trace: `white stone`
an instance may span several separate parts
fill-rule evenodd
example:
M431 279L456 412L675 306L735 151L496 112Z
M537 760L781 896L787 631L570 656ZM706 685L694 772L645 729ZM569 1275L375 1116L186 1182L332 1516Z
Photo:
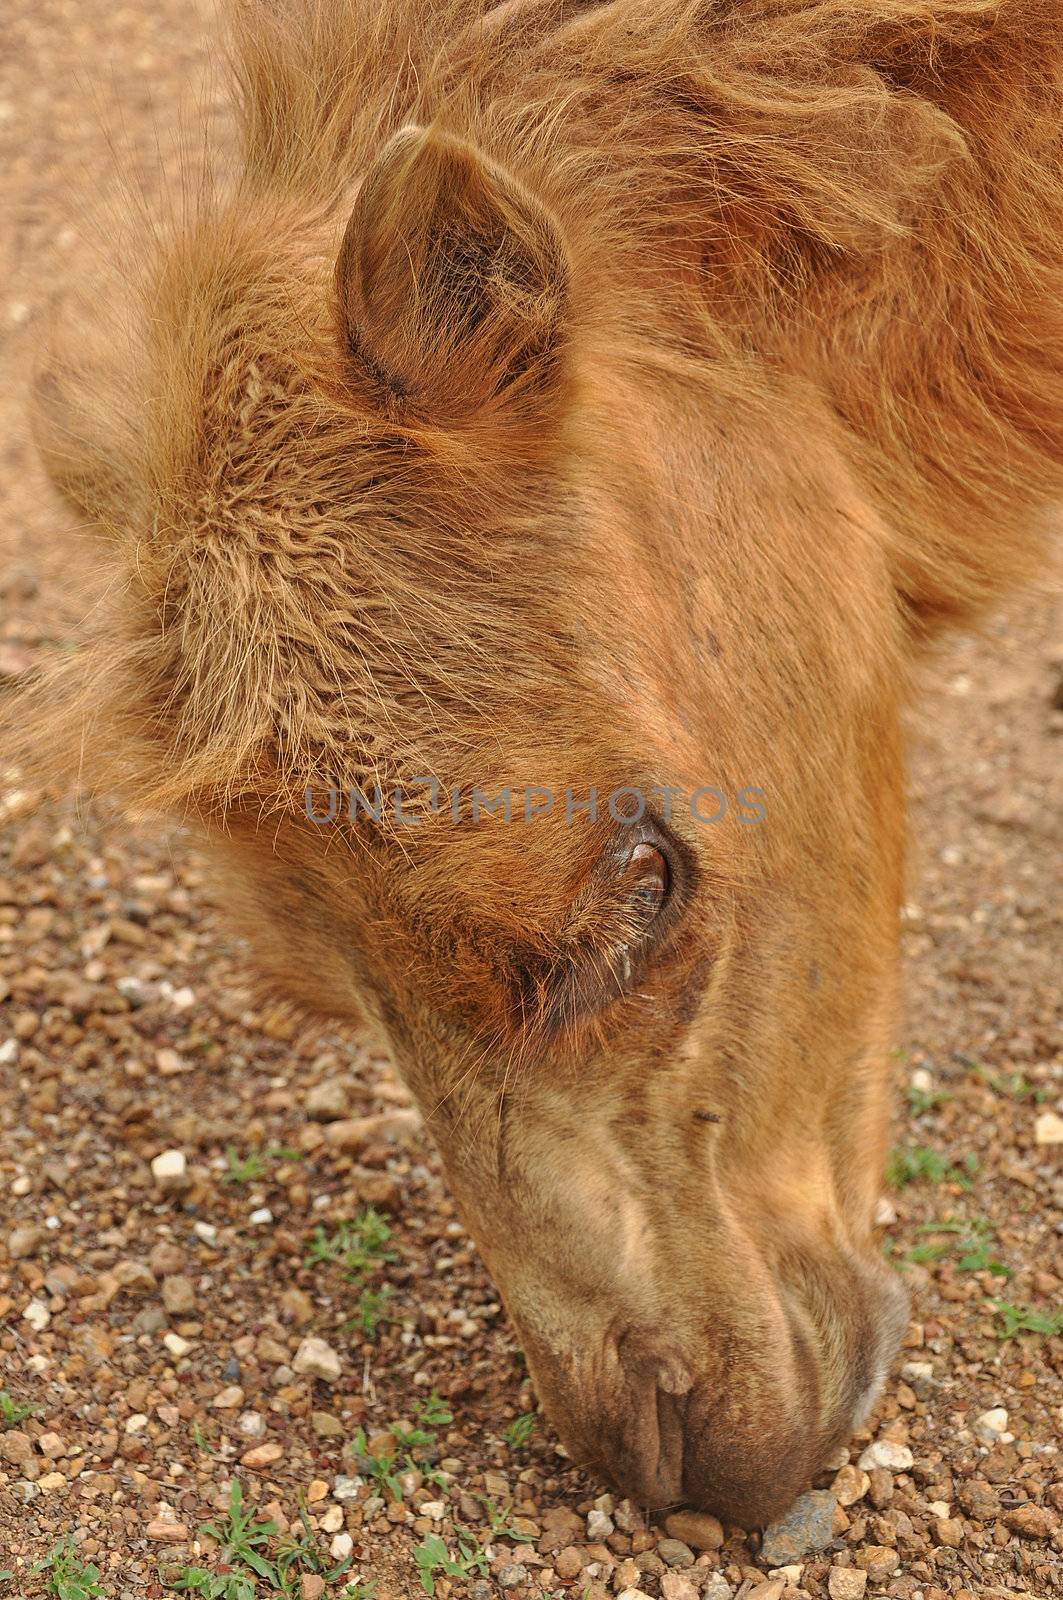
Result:
M249 1222L254 1225L263 1225L271 1223L274 1220L272 1211L267 1207L261 1207L251 1212L249 1218Z
M993 1444L1004 1441L1009 1443L1012 1436L1007 1434L1008 1420L1008 1411L1002 1407L995 1407L986 1411L973 1420L970 1426L975 1436L984 1442Z
M183 1188L187 1183L187 1161L184 1153L179 1150L167 1150L156 1156L151 1163L151 1170L157 1186L164 1191Z
M925 1068L917 1068L912 1071L909 1082L912 1088L925 1094L932 1093L934 1086L934 1081L931 1073Z
M142 1432L147 1425L149 1419L147 1415L142 1413L136 1413L127 1418L124 1427L125 1434L134 1435Z
M335 1383L341 1375L342 1369L340 1358L333 1348L320 1338L310 1336L302 1341L292 1362L293 1371L301 1375L319 1378L328 1383Z
M906 1446L887 1439L872 1442L858 1458L857 1466L862 1470L867 1471L881 1467L896 1472L906 1471L912 1467L914 1460L911 1450Z
M342 1561L353 1554L353 1538L349 1533L339 1532L333 1539L330 1545L330 1554L333 1560Z
M162 1342L167 1351L176 1359L180 1359L189 1353L192 1347L191 1343L176 1333L169 1332L163 1336Z
M615 1525L612 1518L605 1512L595 1508L587 1515L587 1534L591 1542L603 1542L615 1532Z
M1040 1114L1036 1119L1034 1127L1035 1143L1039 1146L1053 1146L1063 1144L1063 1117L1051 1111L1047 1111Z
M325 1532L331 1534L338 1532L343 1528L344 1520L344 1511L340 1505L333 1505L322 1516L320 1520L320 1528Z
M364 1479L358 1475L352 1476L338 1475L333 1490L333 1498L342 1503L353 1501L358 1498L358 1493L364 1483ZM429 1502L433 1506L438 1505L442 1506L442 1502ZM429 1516L433 1514L426 1511Z
M428 1517L434 1521L442 1521L446 1510L445 1502L437 1500L424 1502L418 1508L420 1514Z
M37 1332L43 1332L48 1326L51 1320L51 1315L44 1303L37 1300L31 1300L22 1313L24 1320Z
M882 1196L877 1200L874 1216L874 1224L879 1227L887 1227L896 1223L898 1214L891 1200L886 1196Z

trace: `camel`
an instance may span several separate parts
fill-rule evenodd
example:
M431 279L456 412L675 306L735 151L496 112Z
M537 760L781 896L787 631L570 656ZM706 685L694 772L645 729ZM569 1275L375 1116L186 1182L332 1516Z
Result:
M934 643L1043 570L1063 475L1063 20L1053 0L462 0L249 0L232 8L232 64L242 138L232 169L193 177L83 314L58 320L34 390L35 432L52 481L96 535L107 584L79 645L25 693L7 738L36 769L116 795L136 815L168 809L198 830L263 979L311 1012L364 1028L387 1047L423 1113L458 1202L507 1306L543 1404L573 1456L645 1505L693 1504L748 1528L778 1516L866 1415L906 1323L906 1294L882 1261L873 1221L887 1139L904 859L904 714Z

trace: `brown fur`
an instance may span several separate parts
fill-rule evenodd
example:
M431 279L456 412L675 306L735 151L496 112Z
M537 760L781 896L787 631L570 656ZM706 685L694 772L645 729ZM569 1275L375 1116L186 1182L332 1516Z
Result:
M308 1005L378 1027L436 1130L452 1180L520 1331L544 1399L573 1448L646 1499L690 1498L747 1521L777 1512L839 1442L889 1354L901 1300L875 1256L870 1221L885 1132L903 825L900 710L917 653L945 622L970 622L1006 587L1037 573L1063 475L1062 22L1055 0L618 0L601 6L513 0L481 16L474 0L294 0L234 13L234 59L243 112L243 159L231 182L191 185L196 198L161 231L112 342L61 326L38 390L37 435L55 481L110 540L114 578L93 635L29 696L20 716L34 746L138 806L184 808L226 860L263 968ZM758 785L768 797L765 825L701 827L680 813L667 832L678 886L666 919L643 940L624 897L624 833L608 820L311 826L302 791L432 775L455 788Z

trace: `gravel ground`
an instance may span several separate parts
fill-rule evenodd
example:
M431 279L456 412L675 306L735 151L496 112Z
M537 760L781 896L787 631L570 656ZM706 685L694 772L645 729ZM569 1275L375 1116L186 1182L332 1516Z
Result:
M442 1596L788 1600L1063 1594L1063 1271L1059 998L1059 836L1050 800L1063 749L1063 712L1055 709L1059 609L1046 600L1015 606L982 642L960 641L940 665L913 731L913 875L905 928L909 1002L898 1066L897 1149L883 1203L883 1246L912 1283L914 1319L876 1414L785 1526L757 1541L702 1517L655 1525L571 1468L536 1409L518 1350L401 1085L356 1042L253 1008L242 951L214 921L208 874L179 829L132 830L118 818L28 790L0 764L0 1596L162 1596L178 1584L231 1600L258 1595ZM169 0L134 10L91 0L8 0L0 33L0 317L0 691L70 636L93 579L43 486L24 432L24 383L50 294L75 287L87 253L77 234L78 196L106 189L112 137L146 193L158 185L157 129L176 126L182 105L216 107L209 13ZM256 1520L233 1546L233 1483Z

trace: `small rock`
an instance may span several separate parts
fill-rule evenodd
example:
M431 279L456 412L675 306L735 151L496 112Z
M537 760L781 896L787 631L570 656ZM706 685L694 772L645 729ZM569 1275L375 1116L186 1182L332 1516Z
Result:
M22 1313L23 1318L35 1332L42 1332L49 1326L51 1319L51 1314L43 1302L36 1300L31 1300Z
M528 1568L522 1563L517 1562L505 1565L495 1574L497 1582L502 1589L514 1588L526 1581L528 1577Z
M67 1487L67 1480L63 1474L58 1472L52 1472L42 1475L37 1481L38 1489L44 1492L50 1492Z
M267 1430L267 1424L264 1415L257 1411L249 1410L242 1413L237 1420L237 1430L247 1438L260 1439L264 1437Z
M300 1582L300 1600L319 1600L325 1589L325 1581L322 1576L310 1573L303 1573Z
M146 1263L132 1259L126 1259L117 1263L111 1275L116 1286L132 1295L143 1295L153 1293L156 1287L155 1275Z
M693 1552L686 1543L675 1538L665 1538L657 1543L657 1555L668 1566L674 1568L685 1568L693 1566L695 1559Z
M315 1504L325 1499L329 1493L329 1484L322 1479L315 1479L309 1484L306 1494L307 1504Z
M273 1211L267 1207L261 1207L251 1212L249 1216L249 1223L256 1226L266 1225L274 1221Z
M866 1571L851 1567L832 1567L828 1579L828 1590L831 1600L862 1600L866 1589L868 1575Z
M333 1122L325 1130L326 1142L335 1148L356 1150L375 1142L392 1142L408 1148L413 1143L422 1125L422 1118L416 1110L403 1108L376 1115Z
M587 1535L589 1540L593 1542L603 1542L615 1532L615 1525L612 1518L605 1511L595 1508L590 1511L587 1517Z
M47 1239L47 1231L39 1224L27 1224L15 1228L8 1237L7 1242L8 1252L12 1259L25 1259L35 1256Z
M306 1114L312 1121L331 1122L344 1118L349 1106L349 1095L346 1087L340 1080L332 1079L313 1086L307 1094L305 1102Z
M1036 1146L1054 1146L1063 1144L1063 1117L1052 1111L1047 1111L1042 1113L1036 1118L1034 1126L1034 1135Z
M558 1577L567 1582L577 1577L582 1569L583 1562L580 1550L574 1546L567 1546L559 1552L552 1562Z
M869 1578L874 1582L883 1581L894 1573L900 1564L897 1550L889 1546L862 1546L856 1553L856 1561L858 1566L867 1572Z
M292 1362L293 1371L301 1375L319 1378L330 1384L337 1382L342 1374L342 1366L338 1354L322 1339L313 1336L303 1339Z
M699 1600L699 1592L692 1581L682 1573L676 1572L669 1572L662 1575L660 1579L661 1594L664 1600Z
M311 1415L311 1425L316 1435L321 1438L335 1438L342 1437L346 1431L340 1420L330 1413L315 1410Z
M720 1572L712 1572L702 1585L702 1600L731 1600L733 1591L726 1578Z
M992 1520L1001 1514L1001 1502L997 1492L986 1480L979 1478L972 1478L959 1486L958 1497L963 1510L970 1516L981 1522Z
M746 1592L745 1600L779 1600L786 1586L783 1579L769 1579L761 1583L755 1585Z
M935 1541L940 1545L955 1549L960 1549L964 1542L964 1524L960 1518L938 1518L933 1525L932 1531Z
M800 1559L807 1554L825 1549L833 1537L832 1522L837 1503L833 1491L815 1490L800 1496L786 1515L764 1531L760 1555L761 1563L770 1568L783 1566Z
M32 1459L33 1455L32 1441L28 1435L17 1429L0 1432L0 1456L14 1464Z
M357 1500L359 1491L365 1482L361 1476L350 1476L338 1475L335 1481L333 1489L333 1498L342 1503L351 1502Z
M970 1426L976 1437L986 1443L1011 1442L1005 1439L1008 1425L1008 1411L1002 1407L995 1407L986 1411L973 1420Z
M893 1476L886 1467L876 1467L871 1470L869 1477L869 1497L874 1508L880 1511L890 1504L894 1493Z
M287 1317L298 1326L302 1326L310 1322L315 1314L312 1300L304 1291L296 1287L291 1287L283 1292L280 1297L280 1304Z
M210 1403L211 1409L224 1410L234 1410L242 1406L244 1399L244 1389L239 1385L230 1385L222 1390L211 1399Z
M692 1511L680 1511L668 1516L665 1522L666 1530L670 1536L685 1543L696 1550L715 1550L721 1548L724 1542L724 1529L718 1519L710 1515Z
M856 1503L866 1495L870 1486L870 1477L866 1472L852 1464L847 1464L838 1471L832 1484L832 1490L841 1506L848 1507Z
M156 1156L151 1163L151 1170L157 1187L163 1192L177 1192L187 1187L189 1182L186 1157L181 1150L167 1150Z
M269 1441L252 1448L243 1454L240 1459L242 1464L252 1470L260 1470L275 1463L283 1458L284 1452L282 1445L276 1441Z
M344 1511L339 1505L333 1505L327 1509L320 1519L319 1527L326 1533L332 1534L342 1530L344 1523Z
M1030 1503L1018 1507L1006 1513L1003 1520L1010 1530L1028 1538L1037 1539L1047 1539L1052 1537L1058 1526L1058 1519L1046 1508Z
M37 1447L41 1454L48 1459L53 1460L61 1459L66 1453L66 1446L61 1437L56 1432L48 1431L40 1435L37 1440Z
M145 1530L145 1534L148 1539L158 1542L168 1542L177 1543L187 1540L189 1536L189 1529L186 1524L167 1518L159 1517L149 1523Z
M169 1354L178 1360L187 1355L193 1346L189 1341L177 1334L172 1332L164 1335L162 1342Z
M651 1597L646 1594L643 1590L633 1587L624 1589L618 1596L616 1600L651 1600Z
M330 1546L330 1555L334 1561L342 1561L352 1556L354 1545L353 1537L348 1532L338 1532L332 1540Z
M876 1468L885 1468L893 1472L908 1471L914 1463L913 1454L908 1447L888 1439L884 1439L873 1442L865 1449L858 1459L857 1466L862 1470L869 1472Z
M162 1299L167 1312L176 1315L188 1315L194 1312L196 1301L195 1286L188 1277L180 1275L171 1275L164 1277L162 1284Z

